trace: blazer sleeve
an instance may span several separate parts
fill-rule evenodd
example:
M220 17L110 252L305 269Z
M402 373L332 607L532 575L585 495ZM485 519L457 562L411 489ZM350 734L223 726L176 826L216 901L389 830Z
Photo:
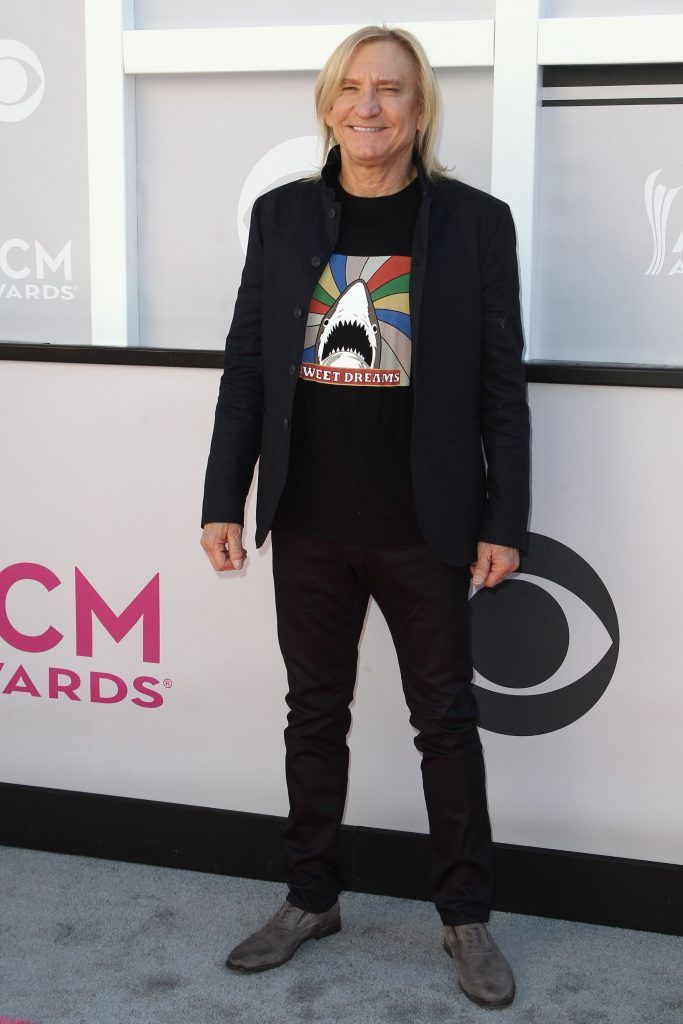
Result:
M487 495L480 531L480 540L526 550L530 494L529 440L530 436L529 414L523 353L524 343L519 298L519 277L514 223L509 205L503 202L503 211L488 245L482 267L482 314L480 411L482 440L487 466Z
M221 377L205 478L201 526L208 522L244 522L244 507L259 454L263 413L262 340L263 246L262 213L262 197L258 197L252 206L247 251L231 324L226 339L223 373Z

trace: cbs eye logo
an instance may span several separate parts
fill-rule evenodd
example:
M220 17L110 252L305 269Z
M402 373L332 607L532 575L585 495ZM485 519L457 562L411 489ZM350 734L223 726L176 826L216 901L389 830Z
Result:
M26 45L15 40L0 39L0 122L17 122L25 119L33 113L40 103L44 94L45 82L43 67L36 54ZM28 97L26 94L29 89L29 77L25 64L38 76L38 83Z
M242 249L246 253L249 228L248 214L256 198L261 194L279 185L315 171L317 164L318 136L312 135L291 138L268 150L254 165L245 179L238 201L237 212L237 225L238 235Z
M481 589L471 598L472 622L472 650L475 673L473 687L479 707L481 728L497 733L516 736L538 735L561 729L585 715L605 692L615 670L619 647L619 626L615 608L607 589L595 570L572 549L544 535L530 533L528 555L521 556L519 572L494 590Z

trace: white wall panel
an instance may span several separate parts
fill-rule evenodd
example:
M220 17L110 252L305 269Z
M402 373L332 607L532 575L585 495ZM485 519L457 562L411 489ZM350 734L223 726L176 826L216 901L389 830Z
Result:
M272 27L197 28L182 30L132 30L123 33L124 70L130 75L163 74L266 72L319 70L332 52L347 36L364 24L340 24ZM492 20L468 20L460 22L422 21L402 24L420 39L433 67L490 66L493 62L494 24Z
M61 0L58 16L44 17L45 5L38 0L3 0L0 10L0 314L0 341L71 344L91 343L90 263L83 0Z
M683 355L679 316L683 299L683 165L679 141L683 125L683 102L544 107L538 242L538 304L534 352L535 358L680 365ZM683 85L668 88L683 100ZM623 87L611 90L626 99ZM628 97L640 90L628 86ZM555 89L552 94L558 98L565 90Z
M569 18L578 17L606 17L679 14L683 13L683 0L545 0L545 17Z
M319 4L319 0L298 0L295 5L283 6L280 0L258 0L244 7L229 0L195 0L190 7L185 0L136 0L135 20L137 29L176 29L192 27L206 27L333 24L341 22L365 24L414 20L417 13L423 20L466 19L488 19L494 16L495 0L423 0L417 12L414 0L349 0L342 3Z
M290 72L253 75L142 76L137 82L138 224L141 344L155 347L224 348L244 258L239 232L245 237L252 202L260 192L312 171L319 160L312 103L315 74ZM481 188L490 188L492 84L490 68L439 71L446 107L439 151L456 175ZM263 175L254 175L260 165Z
M285 679L276 640L268 542L258 553L253 546L253 490L248 509L248 567L238 577L215 574L199 546L201 489L219 375L217 371L5 362L0 389L0 431L15 438L3 470L19 500L6 501L0 545L0 571L19 562L39 562L62 581L51 593L35 581L17 582L8 595L8 614L16 629L36 635L52 624L65 635L56 648L41 654L22 653L5 640L0 647L0 780L273 814L286 814L283 740ZM534 435L534 491L532 529L571 548L600 576L615 606L621 637L619 659L606 691L588 712L564 728L525 737L482 729L495 840L505 842L673 862L683 861L679 800L681 787L678 589L679 510L683 504L683 479L669 468L678 464L677 443L683 429L683 395L679 390L537 386L531 388ZM351 737L351 781L345 821L359 825L427 831L419 768L388 629L373 604L364 631ZM120 612L154 574L160 575L161 653L158 665L142 662L140 623L118 644L96 623L93 658L75 654L73 567L77 566L114 610ZM91 669L120 676L130 691L119 703L91 703L85 685ZM134 705L129 683L141 673L172 681L157 709ZM83 682L80 701L46 696L49 667L76 671ZM4 692L18 664L23 664L39 693ZM580 621L571 621L572 644L586 659L591 653ZM515 701L532 701L537 690L509 691Z

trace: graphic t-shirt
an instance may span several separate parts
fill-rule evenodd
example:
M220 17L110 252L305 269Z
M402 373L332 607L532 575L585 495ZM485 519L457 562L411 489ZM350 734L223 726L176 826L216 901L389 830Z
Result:
M397 255L355 256L334 253L317 286L311 301L300 375L303 379L346 386L408 386L410 382L410 333L409 300L410 256Z
M345 192L337 182L336 189L341 206L340 230L336 248L323 271L311 299L293 410L288 477L275 523L320 537L354 544L419 543L422 539L413 503L410 464L412 400L409 289L413 234L421 197L421 185L417 177L400 192L380 197L357 197Z

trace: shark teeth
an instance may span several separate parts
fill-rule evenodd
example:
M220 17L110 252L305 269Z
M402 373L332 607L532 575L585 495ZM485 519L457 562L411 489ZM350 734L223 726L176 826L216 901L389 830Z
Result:
M333 327L346 326L358 326L366 333L366 326L364 321L352 314L343 318L335 320Z
M362 321L352 315L333 321L332 325L325 333L320 350L321 361L323 362L335 355L346 353L354 357L367 367L372 365L375 348L374 337L369 336L368 326Z
M324 361L333 355L346 352L353 356L368 367L372 366L374 350L373 344L368 336L368 332L366 327L353 318L337 322L329 333L323 344L321 353Z
M363 358L361 354L357 349L349 347L336 347L326 352L326 356L330 356L344 352L352 354L358 356L359 358Z

